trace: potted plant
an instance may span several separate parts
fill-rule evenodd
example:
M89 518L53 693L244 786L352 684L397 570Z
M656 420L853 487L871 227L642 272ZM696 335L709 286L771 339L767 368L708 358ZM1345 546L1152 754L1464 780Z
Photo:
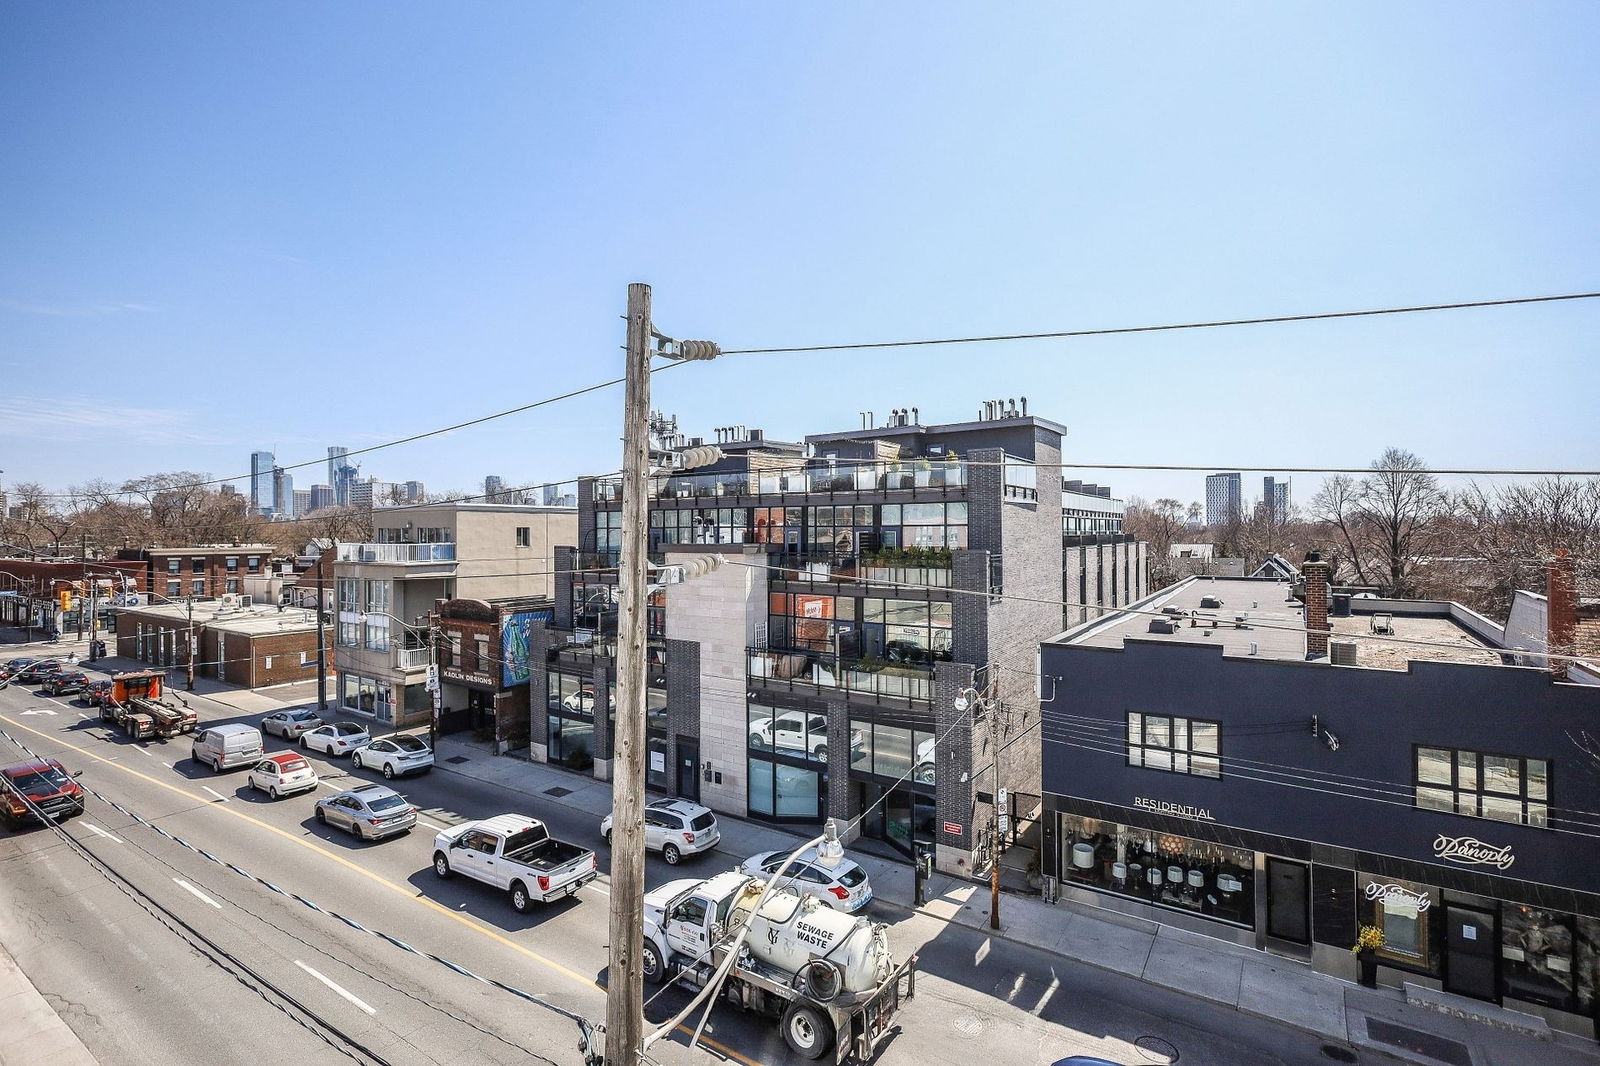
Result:
M1384 934L1380 927L1372 925L1360 925L1355 943L1350 950L1356 955L1360 968L1360 983L1363 987L1376 988L1376 972L1377 966L1376 951L1384 945Z

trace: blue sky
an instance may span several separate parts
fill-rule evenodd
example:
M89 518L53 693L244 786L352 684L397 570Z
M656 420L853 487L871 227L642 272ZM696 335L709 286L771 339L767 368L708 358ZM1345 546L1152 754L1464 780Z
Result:
M0 249L0 465L6 481L67 485L179 469L240 476L261 447L292 463L392 439L618 376L626 283L651 282L658 329L744 347L1102 327L1599 290L1600 6L1573 4L813 5L31 4L0 6ZM1439 466L1596 468L1600 301L1347 322L891 352L731 357L659 377L654 402L695 434L738 422L783 438L860 426L858 411L918 406L925 422L967 419L984 398L1029 396L1030 410L1068 425L1067 461L1260 467L1364 464L1393 443ZM363 473L473 491L487 472L521 483L617 467L620 388L364 458ZM1123 495L1203 497L1202 474L1085 472Z

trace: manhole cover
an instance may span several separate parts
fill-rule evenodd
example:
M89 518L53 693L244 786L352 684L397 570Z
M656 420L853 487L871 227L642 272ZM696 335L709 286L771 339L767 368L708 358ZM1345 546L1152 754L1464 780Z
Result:
M984 1030L984 1024L976 1015L965 1014L957 1017L953 1022L953 1026L962 1034L970 1037L980 1035Z
M556 786L544 790L545 794L556 798L560 798L571 794L573 790L560 786Z
M1359 1059L1354 1051L1334 1045L1324 1044L1320 1049L1322 1055L1334 1061L1344 1063L1356 1063Z
M1409 1027L1394 1024L1369 1017L1367 1021L1367 1035L1372 1040L1414 1052L1454 1066L1471 1066L1472 1060L1468 1048L1462 1043Z
M1133 1042L1135 1048L1139 1050L1146 1060L1151 1063L1168 1064L1178 1063L1180 1056L1174 1045L1161 1038L1147 1035L1136 1038Z
M445 759L444 761L451 764L462 764L471 760L467 757L458 755Z

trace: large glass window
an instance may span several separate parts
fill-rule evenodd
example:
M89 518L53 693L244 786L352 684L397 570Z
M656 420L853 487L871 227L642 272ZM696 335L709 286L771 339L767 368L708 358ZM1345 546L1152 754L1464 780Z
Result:
M1415 762L1415 802L1417 807L1540 827L1547 826L1551 766L1547 760L1499 755L1436 747L1417 746Z
M1220 724L1213 721L1129 712L1127 716L1127 765L1212 778L1220 778Z
M1075 815L1060 815L1060 866L1063 881L1138 899L1156 905L1184 910L1245 927L1254 927L1254 853L1206 841L1150 831Z
M359 580L351 578L338 578L337 584L338 610L348 612L357 612L361 609L359 597Z
M1501 908L1502 988L1506 996L1570 1011L1577 1007L1575 922L1572 916L1509 903Z
M1384 932L1384 943L1377 953L1380 957L1405 966L1431 971L1435 968L1428 924L1438 902L1438 893L1429 886L1387 877L1360 874L1358 886L1363 924L1377 925Z
M751 701L747 706L749 797L749 813L781 820L816 822L822 818L826 802L826 771L818 768L828 761L828 714L814 709L771 706Z
M559 763L576 770L590 770L593 765L592 748L594 727L592 720L584 720L551 714L548 718L548 761Z
M338 645L344 647L359 647L361 643L361 627L359 622L341 620L338 625Z
M367 592L365 610L369 612L389 612L391 608L391 582L387 580L370 580L366 582Z
M912 783L935 784L935 740L933 731L856 719L850 720L850 769L859 773L868 773L899 780L909 774Z
M753 757L748 760L749 780L748 809L751 814L782 820L816 822L824 817L826 774L820 771Z
M826 761L828 751L827 715L821 712L778 708L752 702L747 705L748 725L748 744L751 750L777 753L811 761Z

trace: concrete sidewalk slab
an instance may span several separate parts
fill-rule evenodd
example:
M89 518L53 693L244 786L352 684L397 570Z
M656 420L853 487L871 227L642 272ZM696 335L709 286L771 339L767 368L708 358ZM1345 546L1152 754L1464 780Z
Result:
M1236 1008L1239 1002L1241 981L1244 959L1231 953L1216 952L1191 942L1158 934L1154 939L1141 977L1150 982L1168 986L1179 980L1190 995Z
M1303 1030L1340 1040L1348 1040L1343 988L1301 965L1292 963L1280 965L1271 955L1256 959L1245 959L1242 970L1237 1005L1240 1011L1261 1017L1279 1020Z

